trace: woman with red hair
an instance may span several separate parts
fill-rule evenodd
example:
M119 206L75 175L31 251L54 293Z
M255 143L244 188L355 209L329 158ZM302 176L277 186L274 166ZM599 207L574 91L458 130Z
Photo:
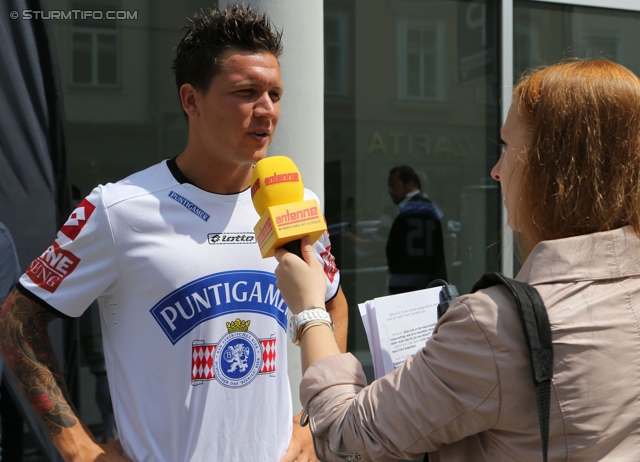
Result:
M605 59L560 63L530 72L516 86L508 116L502 129L503 153L490 175L500 183L510 226L515 232L524 261L517 278L535 287L545 303L551 327L554 360L550 405L548 460L640 460L640 81L630 70ZM300 342L304 373L300 392L321 460L410 460L428 451L430 461L541 461L541 437L528 349L513 298L503 286L495 286L457 298L439 321L432 337L421 350L393 372L367 386L361 366L351 354L340 354L326 321L313 321L302 333ZM321 269L308 244L303 247L304 260L279 249L278 285L291 311L322 310L324 293Z

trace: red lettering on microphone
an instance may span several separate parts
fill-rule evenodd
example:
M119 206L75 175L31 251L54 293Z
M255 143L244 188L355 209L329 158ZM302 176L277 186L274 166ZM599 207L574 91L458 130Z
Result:
M287 224L298 223L310 221L313 221L319 218L319 211L317 206L312 206L307 208L292 212L287 209L285 214L276 216L276 225L281 226Z
M279 183L288 182L300 182L299 175L297 172L278 174L274 172L273 175L265 178L265 186L267 186Z
M268 219L260 231L257 237L258 244L261 246L263 242L265 242L269 236L273 231L273 224L271 220L272 219Z

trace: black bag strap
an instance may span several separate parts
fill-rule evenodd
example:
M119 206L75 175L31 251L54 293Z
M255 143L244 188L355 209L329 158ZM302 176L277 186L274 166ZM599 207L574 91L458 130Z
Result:
M499 284L506 286L515 299L527 344L530 352L533 376L533 381L535 385L543 456L543 461L547 462L550 409L551 380L553 375L553 355L551 331L546 308L537 290L528 284L508 278L498 273L487 273L472 287L472 292Z

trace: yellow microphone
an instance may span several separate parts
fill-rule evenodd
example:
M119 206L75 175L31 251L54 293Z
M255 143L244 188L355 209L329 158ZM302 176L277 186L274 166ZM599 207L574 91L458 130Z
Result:
M260 217L259 221L254 228L255 235L263 258L272 257L276 248L283 247L301 257L300 248L300 239L309 235L313 244L326 230L326 225L318 204L316 200L304 200L304 187L301 175L295 163L289 158L285 156L271 156L263 159L256 163L252 173L251 185L251 193L253 204Z

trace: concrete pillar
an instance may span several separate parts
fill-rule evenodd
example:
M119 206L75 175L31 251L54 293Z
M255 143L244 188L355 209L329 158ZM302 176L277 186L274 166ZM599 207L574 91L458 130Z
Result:
M275 137L268 154L289 156L297 165L302 175L305 186L314 191L319 197L324 210L324 103L323 38L323 0L251 0L246 3L268 14L276 27L283 32L283 53L280 59L284 91L281 107L281 116ZM289 372L293 397L294 412L299 412L301 408L299 397L299 384L302 375L299 349L289 342ZM237 1L218 0L219 8Z

